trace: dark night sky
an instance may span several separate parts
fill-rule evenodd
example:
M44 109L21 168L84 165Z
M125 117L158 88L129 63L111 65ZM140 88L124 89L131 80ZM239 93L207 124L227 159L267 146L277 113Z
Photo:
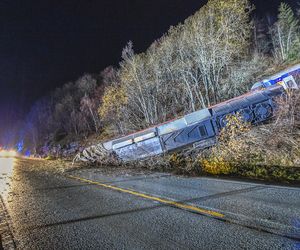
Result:
M144 50L156 39L168 30L169 26L181 22L200 8L207 1L203 0L87 0L0 0L0 113L0 122L4 123L6 119L4 114L12 114L13 108L25 112L34 100L66 82L75 80L85 72L97 73L109 65L118 65L122 49L129 39L133 41L135 51L139 52ZM256 0L257 12L261 14L269 12L274 15L280 1L276 0ZM289 4L296 1L290 0Z

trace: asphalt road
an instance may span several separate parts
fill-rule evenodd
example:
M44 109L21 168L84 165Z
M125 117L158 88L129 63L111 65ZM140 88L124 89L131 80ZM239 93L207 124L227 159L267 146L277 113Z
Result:
M300 188L284 187L207 178L189 178L160 173L136 173L118 170L107 172L97 169L74 171L65 175L53 174L49 172L31 171L18 165L14 170L10 192L6 199L5 203L11 219L11 227L17 249L300 249Z

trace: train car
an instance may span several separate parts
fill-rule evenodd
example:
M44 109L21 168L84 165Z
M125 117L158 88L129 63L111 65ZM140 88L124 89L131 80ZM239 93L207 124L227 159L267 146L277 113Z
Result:
M284 86L285 89L298 89L300 84L300 64L298 64L267 78L262 81L256 83L252 86L251 91L259 90L268 88L275 85L280 85Z
M216 139L222 128L226 126L227 120L227 116L231 114L240 114L243 120L250 123L255 124L264 122L272 117L276 108L275 98L286 93L287 89L300 89L300 64L298 64L253 85L250 92L243 95L204 109L192 113L178 119L175 119L145 130L141 131L113 140L100 144L107 152L112 152L124 161L130 161L167 153L184 149L190 147L198 148L202 149L210 147L216 143Z

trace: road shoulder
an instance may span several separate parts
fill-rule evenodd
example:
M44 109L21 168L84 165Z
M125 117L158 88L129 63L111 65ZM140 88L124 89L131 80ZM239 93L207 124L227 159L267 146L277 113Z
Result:
M10 226L10 218L7 211L4 203L1 196L0 197L0 241L0 249L16 249L16 247L13 236Z

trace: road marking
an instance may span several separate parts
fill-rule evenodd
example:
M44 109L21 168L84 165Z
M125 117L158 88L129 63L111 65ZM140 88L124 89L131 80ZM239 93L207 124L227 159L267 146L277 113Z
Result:
M202 208L186 204L170 200L142 193L132 190L121 188L119 187L106 184L95 181L91 181L91 180L75 176L69 175L67 177L87 183L103 187L117 191L130 194L139 197L155 201L175 207L203 214L219 218L223 218L225 215L215 211L209 210Z

